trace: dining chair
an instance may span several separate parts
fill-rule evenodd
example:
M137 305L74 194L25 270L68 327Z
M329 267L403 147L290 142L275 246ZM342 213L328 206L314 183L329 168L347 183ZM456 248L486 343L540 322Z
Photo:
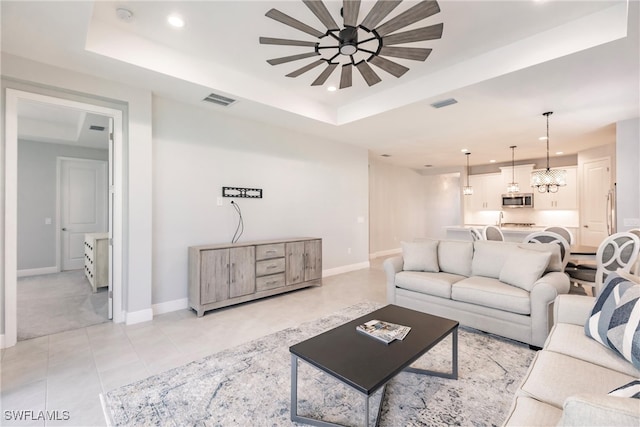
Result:
M576 242L575 241L573 234L568 228L561 226L548 226L550 227L546 227L543 231L547 231L559 234L560 235L570 244L568 245L572 245Z
M482 229L482 234L483 240L504 241L504 236L501 230L498 226L492 225L487 225Z
M637 260L634 266L630 270L633 274L640 275L640 252ZM640 228L638 228L634 229L628 230L628 232L633 234L640 238Z
M469 229L471 235L472 241L484 240L481 232L477 229L472 227L472 228Z
M563 271L566 267L569 259L570 251L570 246L567 240L560 234L548 231L541 231L537 232L533 232L524 238L523 243L557 243L560 247L560 251L562 263Z
M637 260L640 247L640 237L630 232L619 232L608 237L600 244L596 253L596 261L597 265L595 270L588 268L581 268L579 267L565 271L569 276L572 283L587 286L592 286L594 290L593 295L597 297L605 280L609 273L615 272L618 269L629 272Z

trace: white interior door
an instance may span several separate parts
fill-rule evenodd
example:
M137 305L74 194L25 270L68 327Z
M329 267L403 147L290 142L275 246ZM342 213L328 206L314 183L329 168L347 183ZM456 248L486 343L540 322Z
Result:
M607 197L611 187L610 166L610 158L604 158L591 161L585 162L583 166L583 178L581 188L580 219L581 225L580 232L581 244L589 246L598 246L608 235L607 225L608 209Z
M108 247L108 319L113 319L113 276L114 278L113 263L114 258L113 249L114 202L115 190L115 180L114 143L114 120L110 116L108 130L109 130L108 141L109 160L108 181L108 230L109 234Z
M82 269L84 265L84 233L107 232L107 162L103 161L83 159L59 158L60 188L61 259L61 270L68 270Z

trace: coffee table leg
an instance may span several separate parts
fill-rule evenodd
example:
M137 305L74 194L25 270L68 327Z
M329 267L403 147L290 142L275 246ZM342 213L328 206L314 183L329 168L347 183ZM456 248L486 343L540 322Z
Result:
M458 328L456 327L452 332L452 368L451 373L447 373L441 372L422 369L418 368L410 367L405 368L404 371L414 373L427 375L450 379L458 379Z
M320 427L343 427L342 425L297 415L297 383L298 357L291 353L291 420L294 422L303 423ZM365 427L369 427L369 396L362 394L364 397L365 414L364 423ZM381 412L386 390L386 383L383 387L375 425L375 427L378 427L380 419Z

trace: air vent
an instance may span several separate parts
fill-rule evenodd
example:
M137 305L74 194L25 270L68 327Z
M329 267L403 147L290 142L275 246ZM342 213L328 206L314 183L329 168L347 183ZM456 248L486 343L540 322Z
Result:
M103 126L94 125L90 125L89 129L91 130L98 131L104 131L105 129L105 127Z
M452 105L457 103L457 100L453 99L454 98L451 98L444 100L433 103L430 105L434 108L442 108L447 106Z
M226 107L238 101L218 94L212 93L202 100L204 101L209 102L219 105L225 106Z

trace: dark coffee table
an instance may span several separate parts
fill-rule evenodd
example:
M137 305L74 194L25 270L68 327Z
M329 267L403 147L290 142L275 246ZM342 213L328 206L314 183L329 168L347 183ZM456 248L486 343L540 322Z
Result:
M364 397L365 407L364 425L369 427L369 398L390 380L402 371L424 374L447 378L456 379L458 374L457 351L457 340L458 322L393 305L389 305L380 309L300 343L290 347L291 357L291 421L320 426L336 426L337 424L297 415L297 389L298 359L301 359L357 391ZM437 372L409 367L410 365L450 334L452 334L452 369L450 373ZM357 332L355 326L374 319L386 321L412 327L410 332L403 341L395 340L388 345L375 339ZM375 424L379 423L380 411L384 398L384 388Z

